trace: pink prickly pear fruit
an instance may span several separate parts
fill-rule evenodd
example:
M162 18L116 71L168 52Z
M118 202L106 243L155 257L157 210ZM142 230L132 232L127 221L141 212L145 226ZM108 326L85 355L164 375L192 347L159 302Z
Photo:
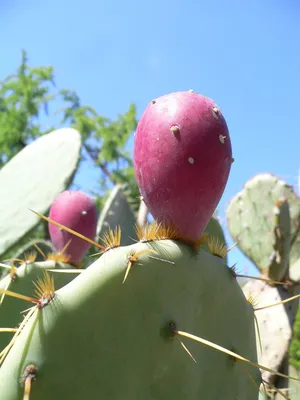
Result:
M94 240L96 235L98 215L96 206L93 200L87 195L80 191L69 191L71 190L60 193L57 197L50 208L49 218L81 234L90 239ZM76 236L58 227L51 223L48 226L51 240L57 251L61 252L70 240L71 241L64 253L70 257L70 263L79 264L91 246L91 244Z
M233 161L231 143L227 124L219 108L212 99L191 91L173 93L157 98L148 104L138 124L134 139L134 165L137 183L144 201L153 217L158 221L175 226L181 237L193 241L198 240L204 231L222 196L229 177L231 166Z

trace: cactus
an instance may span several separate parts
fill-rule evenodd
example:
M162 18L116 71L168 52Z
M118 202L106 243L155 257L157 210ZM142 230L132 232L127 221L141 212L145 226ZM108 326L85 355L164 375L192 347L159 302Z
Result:
M7 163L0 171L0 184L2 191L0 198L0 256L7 251L37 225L40 220L37 216L30 212L28 212L28 208L32 208L42 213L46 213L57 195L68 186L76 170L79 161L81 145L80 133L73 129L59 129L41 137L27 146Z
M197 240L204 231L222 195L227 182L232 162L232 153L229 133L226 122L218 106L210 99L192 91L172 93L158 98L149 103L140 120L134 137L134 164L137 182L144 201L155 220L175 225L179 232L189 240Z
M232 236L246 256L254 263L261 272L276 280L281 280L286 274L289 263L290 239L292 233L290 218L294 218L295 214L299 213L298 207L299 202L297 196L292 187L288 185L283 181L276 177L270 174L261 174L256 176L245 184L244 189L233 198L227 209L227 214L228 228Z
M80 191L74 191L68 190L59 194L51 206L49 217L53 220L71 229L92 240L95 240L98 216L96 206L93 200L86 194ZM53 224L49 224L49 231L50 237L57 251L64 251L69 257L68 262L75 265L80 265L83 258L89 249L91 244L78 237L74 237L71 233L65 231Z
M38 269L32 276L35 285L29 285L30 278L26 279L26 294L21 288L25 281L20 279L11 282L9 275L0 292L5 297L0 309L0 315L8 298L24 310L26 302L33 304L21 322L15 309L9 314L19 318L0 330L0 336L14 325L14 336L0 354L0 386L1 400L14 400L106 398L179 399L196 400L200 398L256 400L263 389L261 370L285 378L296 379L269 368L257 362L256 312L260 311L243 292L237 281L238 276L234 268L227 265L227 248L221 227L212 215L226 185L232 161L230 139L226 123L218 107L211 100L192 92L179 92L155 100L147 107L138 127L135 138L134 163L140 192L155 219L153 223L135 227L136 243L124 245L117 219L119 187L114 191L98 226L103 228L105 219L109 226L103 233L100 244L76 231L76 226L69 227L34 210L34 214L58 228L99 248L101 256L86 269L62 269L56 274L48 267ZM126 244L129 236L126 229L132 215L127 208L125 231ZM29 263L18 268L17 273L28 273ZM37 280L37 274L43 270L45 275ZM59 283L60 277L66 277L66 281ZM282 215L278 219L280 228Z
M59 270L63 268L73 268L63 263L58 263L53 260L49 260L41 262L35 262L29 259L24 262L18 268L10 267L10 273L0 281L0 289L5 290L13 291L25 296L33 296L35 287L33 282L43 278L44 271L49 270ZM22 313L24 310L24 303L18 298L8 296L3 293L0 298L0 316L1 326L16 328L22 321ZM56 287L59 288L63 286L74 278L74 274L66 273L57 273L55 276ZM11 335L10 333L1 332L0 337L0 351L3 350L8 343Z
M223 260L202 251L195 255L193 250L178 242L162 240L152 246L147 243L141 243L109 250L72 282L56 292L53 300L33 314L6 358L0 370L0 389L4 400L21 399L30 364L35 376L31 391L32 399L81 399L85 397L114 399L123 397L148 399L183 398L197 399L203 392L206 398L216 399L221 393L224 399L242 398L251 400L256 398L257 388L243 369L245 367L259 387L260 381L259 370L247 365L242 368L230 356L183 339L183 343L188 349L188 353L168 330L175 322L178 329L190 331L255 361L256 351L253 318L253 311ZM132 268L125 283L122 283L128 262L134 258L138 261ZM146 252L152 248L161 260L150 258ZM211 288L223 295L211 297ZM163 261L168 253L168 262ZM74 380L74 374L80 378Z
M260 272L260 278L268 277L277 283L250 281L242 288L247 297L251 294L260 307L268 303L280 302L291 297L297 298L299 296L300 268L299 224L300 218L300 201L292 186L272 174L258 174L246 183L243 190L235 196L229 204L227 210L228 229L239 247L248 258L253 261ZM289 372L288 357L290 345L292 339L295 317L298 307L297 302L288 306L284 303L275 310L271 309L262 310L256 315L262 344L262 351L258 350L258 361L276 371ZM274 373L264 372L262 376L266 383L275 385L279 388L290 386L290 391L297 386L293 382L277 378ZM292 349L296 348L298 344L293 344ZM266 399L273 398L270 394ZM298 399L299 391L295 395ZM271 319L272 325L268 324Z

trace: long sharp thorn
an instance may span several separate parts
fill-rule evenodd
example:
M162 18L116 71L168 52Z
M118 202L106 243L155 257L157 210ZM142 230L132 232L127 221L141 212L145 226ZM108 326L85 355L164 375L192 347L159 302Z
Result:
M279 285L285 285L285 283L284 282L274 281L270 279L259 277L250 276L248 275L238 274L235 276L239 277L248 278L255 280L258 280L267 282Z
M21 300L24 300L28 302L39 304L39 300L32 298L31 297L22 295L18 293L13 292L8 290L0 289L0 293L13 297L17 298Z
M183 331L174 330L174 333L188 338L196 341L203 344L211 347L217 350L227 354L231 356L257 368L259 368L272 373L281 377L298 381L300 381L300 379L282 374L276 371L264 366L257 363L255 363L243 357L238 354L231 351L221 346L209 341Z
M280 302L276 303L261 307L253 309L255 310L253 311L257 311L262 310L268 308L274 307L278 305L284 304L288 302L292 301L299 298L300 297L300 293L299 295L294 296Z
M105 247L94 241L67 227L47 217L46 217L39 213L31 209L28 209L38 216L48 222L70 233L99 248L103 250L105 250Z

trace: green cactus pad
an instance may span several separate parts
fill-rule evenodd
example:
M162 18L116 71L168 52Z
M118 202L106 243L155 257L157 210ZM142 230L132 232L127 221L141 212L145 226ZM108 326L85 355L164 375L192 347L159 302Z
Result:
M50 269L70 269L75 267L62 263L56 263L53 261L45 261L41 262L38 262L23 264L16 269L13 281L10 274L8 275L0 281L0 288L31 297L34 297L35 287L33 283L42 278L45 270ZM21 313L34 304L24 303L24 301L16 298L5 295L0 306L0 327L11 328L17 328L22 321L23 317ZM55 287L60 288L70 282L77 275L74 273L55 273L49 272L50 274L54 274ZM7 345L12 335L11 333L1 332L0 335L0 352ZM2 299L3 294L0 294L0 299Z
M294 218L299 212L298 208L299 202L296 194L291 186L278 178L270 174L260 174L248 181L241 192L236 195L229 204L227 211L228 228L231 235L245 255L255 264L260 271L268 275L275 280L281 280L287 272L289 261L291 222L290 218ZM275 204L280 201L284 201L281 206Z
M122 185L116 185L112 191L104 206L103 210L101 212L97 228L97 235L101 237L110 229L114 230L118 226L120 226L122 231L121 245L128 245L132 244L133 240L137 240L136 235L135 228L134 230L136 219L135 221L135 216L123 192Z
M284 305L285 304L256 311L256 315L262 347L261 353L258 331L256 329L257 341L257 351L259 363L278 372L281 368L284 359L288 350L292 332L293 317L292 303ZM277 303L290 297L290 294L281 286L273 287L264 281L255 280L251 280L242 287L245 297L252 296L255 303L255 308L258 308ZM276 377L273 373L267 371L263 371L262 376L265 381L273 384Z
M31 317L0 369L0 386L1 400L21 400L24 392L24 377L32 364L37 377L32 383L30 400L38 400L127 399L159 400L172 399L198 400L202 398L231 400L235 399L252 400L257 399L261 373L257 368L244 364L254 380L255 385L237 361L230 356L205 345L180 336L172 337L169 325L175 323L177 329L202 337L256 362L256 350L253 309L246 300L240 287L222 260L205 252L200 251L197 256L187 245L165 240L156 242L154 246L158 257L171 259L175 264L151 258L149 254L141 254L130 270L127 280L122 284L129 256L134 251L149 249L149 244L141 243L109 250L72 282L56 292L54 300ZM181 344L180 339L197 362L193 360Z
M81 140L79 132L73 129L59 129L41 137L26 147L6 164L0 171L0 185L2 192L0 198L0 256L16 243L28 232L37 225L40 220L36 215L29 211L29 208L41 213L46 213L57 195L68 186L76 170L80 158Z

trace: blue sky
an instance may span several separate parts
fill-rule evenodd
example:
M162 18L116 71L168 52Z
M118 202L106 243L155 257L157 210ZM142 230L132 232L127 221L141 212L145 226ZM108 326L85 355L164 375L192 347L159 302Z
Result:
M51 65L55 67L57 87L61 88L76 89L84 104L93 105L101 115L113 118L119 113L125 112L131 102L136 103L139 117L152 98L174 91L193 89L214 99L221 108L229 126L235 160L226 189L218 207L220 215L224 217L226 205L250 177L261 172L272 172L296 186L299 167L300 129L299 121L300 65L300 6L296 0L253 0L249 2L234 1L158 0L144 2L136 0L116 1L87 0L77 3L71 0L42 2L35 0L2 0L0 6L0 79L13 72L19 64L22 47L27 50L30 65ZM239 270L246 268L248 273L256 273L255 267L236 249L230 253L230 263L238 262ZM77 177L77 181L88 190L98 177L88 164ZM232 240L226 231L230 245Z

